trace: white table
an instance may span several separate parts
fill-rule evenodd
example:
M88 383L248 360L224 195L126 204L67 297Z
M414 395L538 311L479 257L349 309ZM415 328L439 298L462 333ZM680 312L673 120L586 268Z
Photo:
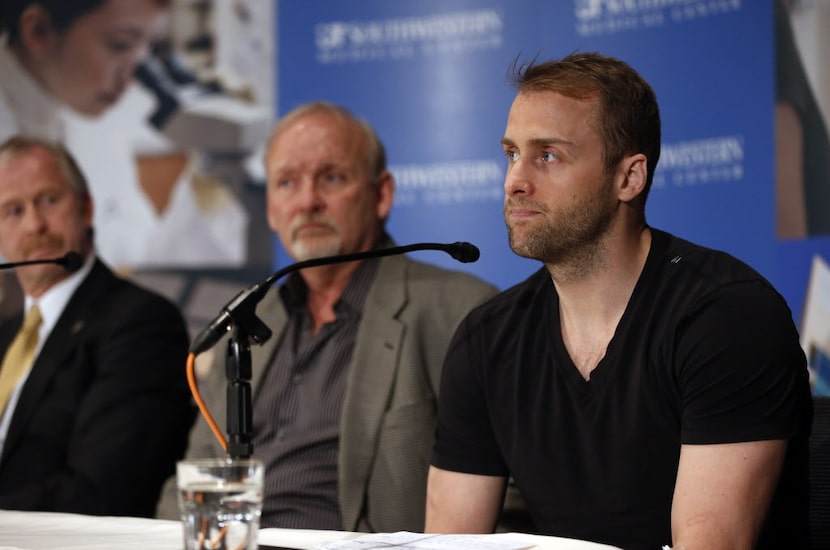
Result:
M126 550L135 549L148 550L183 550L182 524L176 521L121 517L105 517L43 512L0 511L0 550ZM260 545L281 546L312 550L316 545L328 542L356 538L364 534L336 531L279 529L260 529L258 537ZM609 546L570 539L511 533L510 538L519 538L535 544L537 550L609 550Z

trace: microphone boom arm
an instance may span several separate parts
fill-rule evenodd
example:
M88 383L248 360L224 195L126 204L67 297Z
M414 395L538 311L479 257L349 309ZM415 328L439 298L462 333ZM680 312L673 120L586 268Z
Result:
M462 241L450 244L436 243L421 243L311 259L291 264L280 269L264 280L241 292L222 308L222 312L194 339L190 351L195 354L201 353L214 346L222 336L235 326L243 331L255 343L260 345L270 338L272 331L256 316L255 308L264 297L271 285L289 273L306 268L339 263L346 263L371 258L402 254L409 252L423 250L438 250L446 252L459 261L467 263L477 261L480 251L473 245Z
M24 266L42 264L54 264L63 266L67 271L72 272L77 271L83 263L84 259L78 252L70 251L63 256L58 258L42 259L28 260L16 262L4 263L0 263L0 270L10 269Z

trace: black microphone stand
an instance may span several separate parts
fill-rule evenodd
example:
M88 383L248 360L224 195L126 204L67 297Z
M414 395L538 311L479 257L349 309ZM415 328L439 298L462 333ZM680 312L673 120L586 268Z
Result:
M305 268L399 254L419 250L442 250L461 262L475 262L479 256L479 249L468 243L459 242L454 244L423 243L306 260L282 268L264 280L241 292L225 306L219 316L194 339L189 352L196 355L212 347L225 333L230 332L226 358L227 400L226 416L228 437L227 452L230 459L249 458L253 451L252 436L251 343L262 344L270 338L272 332L256 315L256 307L272 284L289 273Z
M237 326L233 328L228 345L226 359L226 370L227 388L226 392L227 414L227 429L228 433L227 452L230 458L249 458L253 453L252 434L252 409L251 380L252 376L251 359L251 348L249 338L244 329Z
M227 382L226 396L227 446L227 454L231 459L250 458L253 452L252 433L252 394L251 383L252 375L251 342L264 343L271 335L271 330L256 316L255 309L268 287L257 285L250 290L241 294L233 303L237 304L232 310L233 322L226 352L225 374Z

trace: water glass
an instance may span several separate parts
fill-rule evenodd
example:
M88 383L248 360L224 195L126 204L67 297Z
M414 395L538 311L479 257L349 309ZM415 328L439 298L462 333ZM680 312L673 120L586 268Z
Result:
M255 459L232 459L222 458L184 460L177 463L177 483L180 513L183 524L186 550L257 550L257 535L261 513L264 469L262 463Z

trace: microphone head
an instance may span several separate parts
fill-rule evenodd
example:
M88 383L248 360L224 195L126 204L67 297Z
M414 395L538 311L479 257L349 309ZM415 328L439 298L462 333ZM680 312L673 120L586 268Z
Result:
M478 248L470 243L466 242L456 242L448 246L448 251L453 258L463 263L469 263L477 261L480 256L480 252Z
M59 260L58 264L63 265L68 272L75 272L81 267L83 263L83 259L79 253L73 251L69 251Z

